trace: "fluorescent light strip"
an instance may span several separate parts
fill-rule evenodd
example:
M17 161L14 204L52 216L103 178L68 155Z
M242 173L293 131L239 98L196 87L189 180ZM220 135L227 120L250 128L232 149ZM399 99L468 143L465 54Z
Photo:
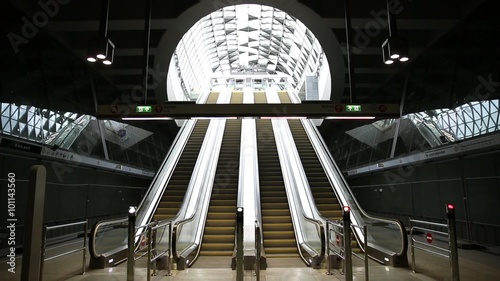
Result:
M373 116L331 116L329 117L325 117L325 119L330 119L347 120L371 120L376 118Z
M284 116L278 116L274 117L270 116L262 116L264 117L260 117L260 119L307 119L307 117L297 116L292 116L288 117Z
M192 117L189 119L198 120L203 120L220 119L237 119L237 117Z
M141 121L166 120L174 120L174 118L170 117L123 117L122 120L127 121ZM331 117L326 117L323 119L349 120L371 120L376 118L373 116L329 116ZM191 117L191 119L205 120L208 119L237 119L237 117ZM260 119L307 119L307 117L260 117ZM183 118L178 118L181 119L185 119Z
M122 120L129 121L133 121L137 120L141 121L156 120L173 120L173 118L169 117L123 117Z

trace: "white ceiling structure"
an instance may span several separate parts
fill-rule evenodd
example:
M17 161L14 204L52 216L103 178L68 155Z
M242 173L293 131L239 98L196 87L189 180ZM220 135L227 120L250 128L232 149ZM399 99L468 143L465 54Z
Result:
M303 85L306 75L320 76L320 69L326 61L322 48L313 33L299 20L276 8L261 5L249 4L224 7L200 19L183 37L177 47L174 55L177 72L184 84L187 91L199 91L209 82L211 77L243 73L276 74L289 76L289 82L293 89L298 91ZM330 76L329 70L325 75Z

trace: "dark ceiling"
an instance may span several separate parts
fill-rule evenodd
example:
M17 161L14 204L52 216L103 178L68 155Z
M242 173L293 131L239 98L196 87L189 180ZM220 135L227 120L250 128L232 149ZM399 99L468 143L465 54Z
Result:
M98 35L101 6L101 0L43 0L39 1L17 0L5 0L1 5L2 34L1 71L2 101L27 102L61 109L93 113L95 99L101 104L115 102L141 84L145 62L145 20L147 1L111 0L110 5L108 34L116 46L115 60L112 66L89 65L85 60L88 41ZM344 56L344 83L342 93L331 93L336 101L375 102L400 103L406 74L410 73L406 93L409 112L435 107L451 106L464 102L478 83L477 77L491 75L498 76L498 20L493 11L494 1L440 0L389 0L396 8L398 36L408 39L410 60L407 64L386 66L382 63L381 44L388 35L385 16L386 0L350 0L353 42L352 66L353 70L353 96L349 94L347 63ZM277 8L284 7L295 1L188 0L180 1L152 0L152 14L149 65L153 65L159 54L158 44L168 30L177 28L179 18L185 16L187 10L196 8L200 2L212 1L214 9L229 4L253 3L270 5L275 2ZM344 1L300 0L299 2L319 15L324 20L317 25L327 25L342 47L346 43ZM16 54L12 34L23 35L23 19L39 21L39 32L22 42L16 41L20 50ZM40 3L50 3L50 13L46 13ZM93 82L85 75L90 72L94 78ZM91 95L94 88L96 96Z

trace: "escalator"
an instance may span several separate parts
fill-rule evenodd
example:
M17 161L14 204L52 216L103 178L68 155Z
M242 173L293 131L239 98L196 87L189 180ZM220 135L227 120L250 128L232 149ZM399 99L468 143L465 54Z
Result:
M267 258L299 258L299 254L290 212L278 154L273 132L271 120L266 120L258 119L256 123L259 166L260 196L264 247Z
M321 215L332 221L337 220L342 221L342 210L338 200L333 190L315 151L310 141L300 120L287 120L302 163L316 206ZM352 235L351 247L354 252L360 253L361 249L358 244L354 235Z
M241 120L227 120L226 124L216 171L214 184L207 216L201 248L200 256L229 256L233 255L235 236L235 213L237 202L240 149L241 129Z
M199 155L201 146L204 140L207 129L209 124L209 120L198 120L175 168L170 179L159 204L154 214L153 219L158 221L175 217L179 210L184 199L189 182L190 181L193 169Z
M292 134L304 169L318 210L322 215L331 220L342 220L342 211L339 203L327 177L312 145L304 129L300 120L287 120Z

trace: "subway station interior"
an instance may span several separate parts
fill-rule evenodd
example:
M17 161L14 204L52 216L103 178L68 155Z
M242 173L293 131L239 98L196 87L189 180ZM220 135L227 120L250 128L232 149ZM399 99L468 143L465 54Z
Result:
M500 76L500 18L494 0L465 1L395 0L195 0L173 1L151 0L5 0L0 2L1 37L0 42L0 280L267 280L500 280Z

